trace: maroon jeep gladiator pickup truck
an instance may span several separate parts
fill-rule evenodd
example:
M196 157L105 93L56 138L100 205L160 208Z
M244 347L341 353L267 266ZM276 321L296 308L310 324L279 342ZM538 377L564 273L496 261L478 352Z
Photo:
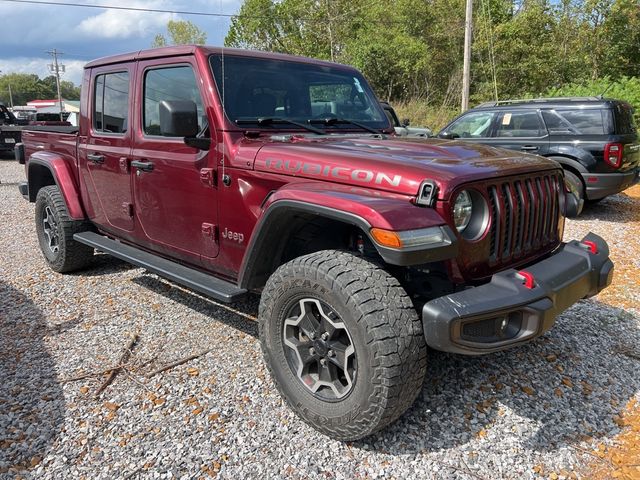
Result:
M284 55L196 46L180 46L130 53L89 62L84 71L79 127L26 127L17 158L25 163L27 180L18 188L35 206L36 229L43 255L53 271L68 272L89 266L94 250L111 254L220 301L234 302L251 291L260 292L259 331L265 360L284 399L307 423L335 439L350 440L365 437L397 419L412 403L420 391L426 369L427 347L462 354L486 354L528 342L552 328L557 315L580 299L594 295L611 283L613 267L605 240L591 233L581 240L562 241L565 214L569 206L560 165L545 158L456 141L398 138L363 75L349 66Z

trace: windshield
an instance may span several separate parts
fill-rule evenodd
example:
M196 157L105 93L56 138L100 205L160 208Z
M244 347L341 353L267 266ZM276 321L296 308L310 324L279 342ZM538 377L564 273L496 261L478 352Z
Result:
M320 128L345 129L358 129L357 125L348 122L353 121L373 129L386 129L390 125L375 96L362 76L354 70L315 64L275 59L227 55L211 55L210 62L220 96L224 101L226 115L230 121L241 124L256 120L256 126L272 128L283 128L283 123L274 122L257 124L257 119L270 118L291 120L306 124L311 120L334 118L345 122L312 123ZM302 128L287 123L287 128Z

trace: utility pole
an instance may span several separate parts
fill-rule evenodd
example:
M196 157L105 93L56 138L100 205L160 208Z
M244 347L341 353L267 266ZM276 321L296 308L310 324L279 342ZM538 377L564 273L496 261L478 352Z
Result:
M469 107L470 74L470 60L471 50L472 28L472 7L473 5L472 0L466 0L465 27L464 49L463 72L462 101L461 109L464 113Z
M60 110L60 120L63 121L63 113L64 109L61 95L60 78L60 72L65 72L65 65L59 64L58 61L58 55L63 55L63 52L58 52L55 48L51 51L45 52L49 54L53 57L53 64L48 64L49 70L56 76L57 93Z

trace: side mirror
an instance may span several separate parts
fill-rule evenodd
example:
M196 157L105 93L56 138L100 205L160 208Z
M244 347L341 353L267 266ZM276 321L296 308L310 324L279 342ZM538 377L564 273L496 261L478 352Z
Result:
M410 119L408 118L406 118L401 121L401 126L406 127L410 126Z
M195 137L199 132L197 107L195 102L186 100L165 100L160 103L159 110L160 128L162 136L173 137Z
M460 138L460 135L456 133L448 132L440 132L438 135L438 137L444 139L448 139L452 140L455 139Z

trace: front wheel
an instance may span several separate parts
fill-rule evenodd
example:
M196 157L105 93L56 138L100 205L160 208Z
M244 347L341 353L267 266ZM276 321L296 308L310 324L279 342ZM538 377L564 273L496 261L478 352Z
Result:
M269 279L262 293L259 315L260 335L265 361L280 392L295 412L306 422L326 435L339 440L356 440L371 434L396 420L413 402L421 389L426 369L426 347L421 323L409 297L396 279L374 263L346 252L325 250L297 258L281 266Z

